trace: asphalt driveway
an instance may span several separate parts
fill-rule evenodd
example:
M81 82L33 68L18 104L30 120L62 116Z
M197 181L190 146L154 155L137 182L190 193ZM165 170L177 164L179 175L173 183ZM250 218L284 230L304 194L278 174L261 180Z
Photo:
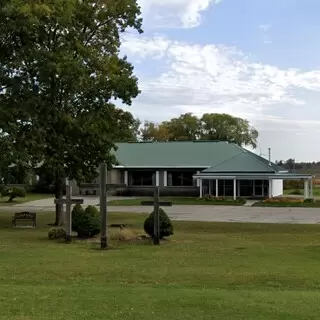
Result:
M165 210L173 220L200 221L242 222L271 223L285 223L308 224L315 224L320 223L320 208L276 208L272 207L268 208L265 207L229 206L182 205L178 205L171 207L166 207ZM53 199L43 199L9 207L0 207L1 211L19 212L24 211L37 211L37 212L54 210ZM149 213L152 211L152 207L140 206L109 206L108 211L116 212ZM98 197L84 197L84 205L98 205L99 201ZM116 199L113 197L108 200Z

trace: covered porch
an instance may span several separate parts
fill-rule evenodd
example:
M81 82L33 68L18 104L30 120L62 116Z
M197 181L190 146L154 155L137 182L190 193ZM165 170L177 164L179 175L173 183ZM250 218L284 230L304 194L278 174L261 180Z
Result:
M280 173L272 174L269 173L265 174L247 174L243 173L231 174L227 173L218 175L213 173L198 173L192 177L197 180L197 184L199 187L200 198L208 194L218 197L232 197L235 201L238 197L255 198L270 198L282 195L283 193L283 180L304 180L304 199L313 198L312 181L312 175L306 175L285 173L281 174Z

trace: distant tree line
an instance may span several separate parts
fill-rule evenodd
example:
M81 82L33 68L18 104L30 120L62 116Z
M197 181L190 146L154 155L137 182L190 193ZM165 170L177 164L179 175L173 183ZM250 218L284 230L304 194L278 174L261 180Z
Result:
M291 158L287 160L277 160L276 163L291 172L297 172L297 173L301 172L312 173L316 173L320 172L320 161L318 162L312 161L314 162L296 162L295 159Z

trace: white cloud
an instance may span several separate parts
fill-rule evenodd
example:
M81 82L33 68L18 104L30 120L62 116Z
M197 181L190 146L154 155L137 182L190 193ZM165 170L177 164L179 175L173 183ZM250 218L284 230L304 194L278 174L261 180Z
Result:
M267 32L269 29L270 31L271 26L268 24L261 24L259 27L262 31Z
M138 0L141 7L145 22L149 27L167 27L174 28L178 27L189 28L195 27L199 25L201 21L201 16L202 12L208 10L211 5L220 3L223 0Z
M147 75L141 70L139 75L142 94L136 102L141 108L148 105L161 106L160 114L176 108L177 112L193 112L199 114L206 112L226 112L245 117L253 120L260 115L264 116L281 105L301 106L307 103L302 95L297 95L297 90L311 90L315 92L320 92L320 70L304 72L298 69L281 69L275 66L250 61L245 54L231 47L211 44L205 45L190 44L172 41L164 37L157 36L152 38L132 37L126 38L123 47L132 61L143 58L147 63L151 59L161 59L160 75L154 76ZM155 67L150 63L151 68Z

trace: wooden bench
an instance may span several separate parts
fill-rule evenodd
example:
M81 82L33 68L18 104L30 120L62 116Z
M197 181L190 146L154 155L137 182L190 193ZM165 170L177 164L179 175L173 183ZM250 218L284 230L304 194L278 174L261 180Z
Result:
M12 224L15 228L17 226L17 222L32 222L32 225L35 229L36 225L36 213L26 212L21 212L19 213L15 213L12 219ZM26 225L25 223L24 225Z

